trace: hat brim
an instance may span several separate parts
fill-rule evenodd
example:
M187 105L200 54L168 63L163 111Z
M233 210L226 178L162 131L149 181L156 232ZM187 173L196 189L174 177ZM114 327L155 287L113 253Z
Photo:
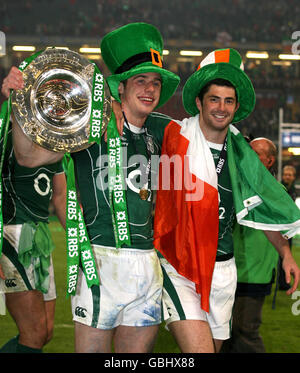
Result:
M255 105L255 92L252 83L246 74L240 69L227 63L217 63L204 66L189 77L183 89L182 97L185 110L190 114L194 116L199 112L195 100L203 87L211 81L219 78L227 80L235 87L237 94L239 103L239 107L234 116L232 123L237 123L249 116L253 110Z
M120 102L119 92L118 90L120 82L124 81L131 77L136 75L151 72L159 73L162 79L162 83L159 103L156 108L158 108L165 104L171 97L175 93L180 81L180 77L170 71L164 69L151 63L145 63L136 66L129 70L120 74L112 74L106 79L112 95L116 100Z

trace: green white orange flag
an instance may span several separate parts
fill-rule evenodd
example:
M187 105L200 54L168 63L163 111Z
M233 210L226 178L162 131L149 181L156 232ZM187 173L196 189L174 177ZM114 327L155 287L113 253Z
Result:
M186 119L182 123L172 122L165 128L159 174L159 185L157 193L154 226L154 245L168 261L172 265L176 268L177 272L196 284L197 291L201 294L201 306L205 311L209 312L209 295L218 242L218 221L219 217L218 204L217 176L214 162L209 148L197 122ZM166 167L169 159L170 167Z
M288 194L271 174L263 165L254 151L249 146L239 131L234 126L230 126L228 138L228 159L235 207L237 220L239 224L261 230L280 231L285 238L289 238L300 232L300 210Z

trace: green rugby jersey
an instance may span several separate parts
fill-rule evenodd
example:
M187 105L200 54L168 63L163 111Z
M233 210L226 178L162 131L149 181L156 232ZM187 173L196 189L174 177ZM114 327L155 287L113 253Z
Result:
M150 187L156 184L158 164L164 129L171 119L159 113L151 113L144 126L140 129L131 125L129 129L125 124L121 138L122 146L122 166L125 182L128 215L131 239L131 247L139 249L153 249L152 221L153 193ZM115 243L109 199L108 180L108 167L107 144L102 136L101 145L94 144L89 148L71 155L74 161L76 180L83 209L84 218L91 243L99 245L115 247ZM148 180L149 197L145 200L141 199L139 193L141 186L141 174L147 165L150 156L152 156L151 169Z
M4 224L21 224L28 221L39 222L47 222L49 215L49 205L52 197L53 181L54 174L63 172L62 163L58 162L50 165L33 168L22 167L17 161L14 154L12 144L12 133L9 129L2 175L3 185L3 220ZM1 141L1 151L2 149L2 139Z
M219 204L219 230L218 241L217 256L229 254L233 254L233 243L232 232L235 219L235 213L233 201L231 182L229 173L228 162L226 162L221 173L218 180ZM209 142L208 143L214 159L215 164L216 166L222 149L222 145L218 144L213 144Z

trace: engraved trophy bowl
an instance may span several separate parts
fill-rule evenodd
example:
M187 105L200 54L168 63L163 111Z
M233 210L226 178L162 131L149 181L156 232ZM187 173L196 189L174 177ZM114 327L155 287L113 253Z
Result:
M32 141L49 150L56 152L74 152L82 150L93 144L89 142L90 119L94 70L94 64L84 57L74 51L50 48L39 54L23 71L24 89L13 91L11 98L12 110L17 122L25 133ZM102 119L102 134L106 128L111 115L111 98L108 86L103 79L104 89L104 95Z

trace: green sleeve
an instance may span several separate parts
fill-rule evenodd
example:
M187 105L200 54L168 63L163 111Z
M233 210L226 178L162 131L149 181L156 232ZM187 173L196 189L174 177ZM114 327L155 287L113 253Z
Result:
M163 139L164 133L166 127L172 120L172 118L164 114L156 112L152 112L147 118L146 123L145 121L145 126L148 132L155 137L156 140L160 147L162 146Z

